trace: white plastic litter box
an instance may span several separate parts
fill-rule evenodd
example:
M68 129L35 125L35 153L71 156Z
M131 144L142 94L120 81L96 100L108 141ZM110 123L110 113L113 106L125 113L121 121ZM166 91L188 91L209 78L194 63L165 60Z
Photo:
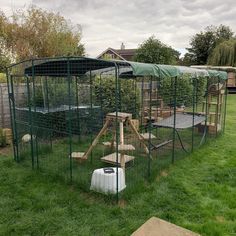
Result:
M102 193L109 194L115 194L117 191L117 180L116 182L117 176L117 168L115 167L109 167L105 168L102 168L94 170L92 175L91 184L90 190L91 190ZM125 182L125 176L124 172L122 168L118 168L118 192L122 191L126 187Z

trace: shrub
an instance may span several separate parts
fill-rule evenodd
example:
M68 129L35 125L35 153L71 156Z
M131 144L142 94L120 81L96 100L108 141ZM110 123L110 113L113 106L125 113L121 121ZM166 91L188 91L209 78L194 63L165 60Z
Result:
M116 110L115 83L115 78L111 77L107 77L102 79L101 86L100 85L100 79L97 77L94 82L94 89L95 101L96 105L102 105L103 110L105 113L113 112ZM137 87L136 91L136 95L135 93L134 84L134 80L121 79L119 80L120 84L120 93L117 98L120 98L118 102L118 108L123 112L131 113L135 116L136 115L135 108L139 109L140 101L140 94Z
M6 83L7 82L6 75L5 73L0 73L0 83Z
M184 106L189 107L187 106L192 106L193 100L193 93L194 87L192 86L196 86L196 102L198 103L202 101L204 97L206 89L206 86L207 80L204 78L199 77L198 79L194 81L190 78L186 76L182 77L177 78L176 97L176 105L179 106ZM160 94L166 104L173 106L174 98L174 88L173 84L174 82L174 78L171 82L171 79L164 79L160 81L160 89L159 87Z
M39 107L44 107L48 100L48 102L50 107L56 107L62 105L68 104L69 102L68 89L68 84L66 79L62 80L58 80L54 79L48 80L47 88L46 89L45 82L44 80L42 84L36 84L35 87L35 105ZM75 99L75 84L71 83L71 104Z

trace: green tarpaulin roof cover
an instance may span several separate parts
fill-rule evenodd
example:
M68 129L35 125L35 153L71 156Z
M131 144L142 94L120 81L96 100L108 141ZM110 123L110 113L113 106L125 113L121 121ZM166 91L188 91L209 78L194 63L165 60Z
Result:
M131 61L127 62L131 65L133 74L135 76L151 76L164 78L167 77L176 77L181 76L185 74L189 75L192 77L217 77L221 80L227 80L227 73L223 71L211 70L201 69L197 69L189 67L181 66L164 65L156 64L150 64L146 63L130 62Z
M42 59L34 59L34 66L32 66L25 68L25 74L30 75L34 74L35 76L39 75L58 76L65 76L68 72L68 67L70 75L75 75L84 74L90 71L97 70L104 70L109 69L116 66L119 67L126 67L131 69L122 74L124 78L126 74L137 77L140 76L151 76L163 78L178 77L186 74L192 77L217 77L221 80L227 80L227 73L223 71L212 70L204 69L198 69L189 67L168 65L155 64L134 62L132 61L106 60L104 60L82 57L64 57L60 58L48 58L44 60Z

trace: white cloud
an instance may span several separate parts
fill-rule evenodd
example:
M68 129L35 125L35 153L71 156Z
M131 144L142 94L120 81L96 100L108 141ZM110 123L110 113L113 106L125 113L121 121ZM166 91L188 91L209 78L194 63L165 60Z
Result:
M75 24L81 24L83 32L83 37L82 41L85 45L88 56L96 56L108 47L119 48L123 41L127 48L135 48L146 39L153 34L163 42L183 52L183 49L187 47L191 36L202 30L209 25L215 25L224 24L229 26L236 32L235 16L236 8L236 4L235 0L227 0L223 1L219 0L175 0L171 1L161 0L121 0L117 1L103 0L71 0L67 1L63 0L10 0L0 0L1 5L1 9L5 11L9 15L12 9L16 9L32 3L38 6L55 12L59 12L65 17L70 20Z

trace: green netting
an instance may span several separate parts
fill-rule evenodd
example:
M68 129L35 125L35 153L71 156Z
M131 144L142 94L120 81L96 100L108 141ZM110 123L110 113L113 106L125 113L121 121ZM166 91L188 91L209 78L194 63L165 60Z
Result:
M84 58L65 58L39 59L17 64L8 68L8 79L9 97L13 135L13 141L14 157L16 161L67 181L75 183L81 190L94 194L90 189L91 180L93 172L99 168L112 167L117 170L122 166L117 157L123 147L129 159L123 168L125 174L126 188L121 192L116 189L116 199L122 197L129 200L130 196L135 196L142 185L146 186L148 180L153 180L174 161L182 158L201 146L206 140L215 137L224 130L226 102L226 94L225 73L209 70L202 70L184 67L165 65L156 65L141 63L121 61L109 61ZM109 113L113 113L112 120L99 139L95 140L109 118ZM82 160L74 157L72 153L86 153L92 146L92 151ZM119 112L128 113L127 117L121 121L118 117ZM104 158L113 153L113 162L104 162ZM119 186L119 179L116 175L116 186ZM135 128L135 133L131 123L131 119Z
M220 80L227 80L227 73L223 71L210 70L206 69L197 69L189 67L179 66L165 65L145 63L134 62L128 61L108 60L100 60L88 58L80 57L82 58L75 58L67 58L53 59L49 61L42 63L36 63L33 67L29 67L25 69L25 74L29 75L41 75L62 76L67 74L67 63L69 63L70 69L70 75L84 74L92 70L105 70L108 68L113 68L115 64L119 67L130 65L132 69L132 75L137 77L140 76L151 76L161 78L165 78L178 77L184 75L190 75L190 77L219 77ZM86 68L82 65L86 64Z

